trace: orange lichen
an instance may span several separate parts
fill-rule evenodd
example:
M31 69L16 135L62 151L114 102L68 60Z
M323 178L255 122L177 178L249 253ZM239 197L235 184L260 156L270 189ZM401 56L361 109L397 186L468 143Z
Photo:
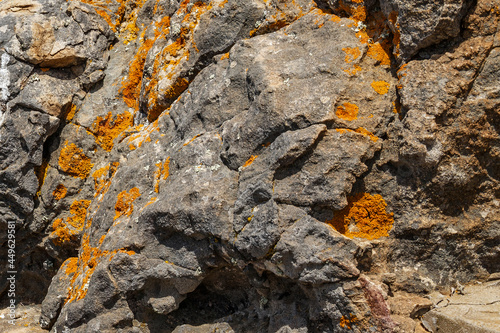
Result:
M96 143L100 145L103 149L110 152L114 145L113 140L121 134L125 130L133 125L133 115L126 111L122 114L117 114L114 120L111 112L109 112L105 118L101 117L97 117L90 130L95 136Z
M401 102L400 104L399 100L394 100L396 101L392 102L393 106L393 112L399 114L401 113Z
M344 120L351 121L357 119L359 108L354 104L346 102L341 105L337 107L336 114L339 118Z
M168 33L170 24L170 18L165 15L159 22L155 23L154 34L154 38L144 40L145 29L142 37L143 41L129 66L129 72L127 78L121 82L122 86L120 91L126 104L130 107L139 110L139 99L143 77L143 73L146 56L156 40L160 35Z
M149 202L145 204L143 208L144 208L152 204L157 201L157 197L153 197L148 201Z
M374 135L374 134L362 127L360 127L356 129L355 132L362 134L369 137L373 142L377 142L378 141L378 137Z
M221 60L228 59L230 55L230 53L228 52L224 54L223 54L220 59Z
M388 93L390 86L390 85L388 82L384 81L373 81L371 84L371 86L378 94L383 95Z
M34 169L35 174L38 180L38 188L35 196L38 198L40 196L41 192L42 184L43 186L46 177L49 166L49 160L47 159L43 159L41 165L39 166L35 166Z
M78 268L78 258L76 257L73 257L66 259L61 266L63 267L67 267L65 269L65 274L68 275L75 273Z
M377 43L369 44L369 49L368 47L367 55L371 58L377 61L377 63L381 65L385 65L389 66L391 63L390 58L390 54L389 45L386 43L380 44L378 41Z
M344 72L346 72L349 76L353 76L357 74L358 72L362 70L362 69L359 65L355 64L354 63L353 67L349 68L350 69L345 69Z
M397 18L398 14L396 11L392 11L389 15L388 19L392 24L393 28L394 26L393 33L393 38L392 43L395 47L395 54L399 56L400 37L401 37L399 29L399 23L397 23Z
M167 179L169 175L169 171L170 157L168 157L164 163L163 166L163 170L161 172L161 177L164 181L165 180Z
M361 134L369 137L373 142L377 142L378 141L378 137L374 135L374 134L362 127L360 127L356 129L355 130L343 128L337 128L336 131L340 133L351 132Z
M74 201L70 207L70 212L72 215L67 219L67 223L68 223L73 227L80 230L82 229L84 224L87 212L88 207L89 207L91 202L88 200L80 200L78 201Z
M338 23L342 20L341 19L339 16L335 15L332 14L330 18L331 21L337 23Z
M360 49L357 47L352 48L348 47L344 48L341 49L346 53L345 60L346 63L350 63L354 60L360 57L361 53Z
M131 63L129 67L129 72L126 80L122 80L122 87L120 91L122 93L123 99L128 106L137 110L139 109L139 99L141 87L143 76L143 69L147 54L152 46L153 46L154 40L147 40L142 43L139 49Z
M72 104L68 112L65 117L65 118L67 121L71 121L74 117L77 111L77 106L73 104Z
M397 73L398 79L400 79L405 76L407 75L406 72L406 68L407 64L402 65L399 69L398 68L396 75Z
M148 120L151 122L157 119L160 114L167 109L167 106L160 102L159 97L160 92L159 89L159 82L160 72L169 73L166 77L167 80L171 80L176 73L175 68L181 63L184 58L185 61L189 60L189 52L186 46L186 41L185 36L187 29L181 29L181 36L173 43L163 49L159 56L155 58L151 80L145 85L145 93L148 99ZM165 92L167 92L172 100L176 93L183 93L182 87L187 88L186 81L179 81L179 76L173 84L177 84L177 88L172 91L172 87L167 88ZM162 61L159 59L165 59Z
M351 18L352 19L358 21L366 21L367 17L367 9L362 0L355 0L357 1L352 1L358 5L350 5L346 4L342 1L339 1L339 8L348 14Z
M119 5L118 7L114 7L114 11L110 10L109 1L89 0L82 0L82 2L92 5L97 13L105 20L113 31L114 32L118 32L118 28L121 27L120 31L125 39L130 38L128 34L131 30L135 30L136 24L137 14L139 10L144 4L145 0L115 0ZM114 19L113 21L112 15Z
M136 23L137 19L137 11L133 11L129 18L127 22L121 30L123 43L127 45L128 44L136 39L138 35L139 29L139 28Z
M273 32L281 29L287 26L294 21L300 18L306 14L302 9L300 5L295 3L295 1L282 1L271 4L265 1L268 9L271 14L266 16L265 20L259 24L256 28L249 32L250 37L267 33ZM315 9L314 11L320 12Z
M109 258L110 261L116 253L125 253L129 255L135 254L135 252L125 249L118 249L110 251L99 249L105 236L102 237L98 247L94 247L90 245L90 239L88 233L83 236L80 253L78 258L69 258L72 260L68 264L66 272L68 274L73 274L68 291L68 296L65 301L65 303L81 300L86 296L88 284L97 266L104 258Z
M258 156L259 155L252 155L243 165L243 167L247 167L247 166L251 165Z
M356 32L356 35L361 43L369 45L368 46L367 56L372 59L376 60L376 64L389 66L391 63L391 53L392 41L379 37L385 35L388 29L386 17L381 11L371 13L365 20L366 28ZM372 39L377 39L377 42L373 42Z
M52 234L54 237L52 240L54 244L58 246L62 246L64 244L75 240L76 232L73 231L68 229L67 225L63 222L63 219L59 218L53 221L52 227L53 231Z
M181 94L184 90L186 90L190 83L188 79L179 77L163 92L163 94L167 99L171 99L175 98ZM160 114L156 114L154 119L156 119L159 115Z
M67 189L63 184L59 184L53 192L53 195L54 199L58 201L62 199L66 196L67 192Z
M163 164L160 162L156 163L157 168L158 168L154 175L155 182L154 191L159 194L159 183L161 179L165 180L167 179L169 175L169 171L170 157L168 157Z
M188 61L190 57L190 50L198 51L195 43L193 39L193 33L200 19L201 15L211 9L212 5L199 1L188 7L189 2L183 1L175 15L180 16L184 15L182 22L179 37L172 43L165 47L155 59L152 68L151 80L144 87L144 92L147 99L148 119L151 123L163 112L186 90L190 82L188 77L177 70L180 65Z
M349 316L342 316L339 325L343 328L352 329L352 325L356 323L358 320L356 316L352 314L349 314Z
M156 120L143 129L141 125L137 126L133 129L139 131L128 139L129 147L132 150L134 150L141 147L143 143L147 142L151 142L151 138L150 135L155 131L159 131L158 123L158 119L156 119ZM164 113L163 115L168 115L168 113ZM165 134L161 134L162 137Z
M389 232L392 228L394 222L393 213L386 213L387 204L379 194L373 195L366 193L360 193L348 198L348 205L340 211L335 213L332 220L326 221L339 232L350 238L358 237L371 240L386 236L388 236Z
M111 181L115 174L119 165L119 162L113 162L100 169L96 170L92 175L94 179L95 197L105 193L108 189L111 184Z
M118 194L117 201L115 207L115 215L114 219L116 219L123 215L130 216L133 211L133 202L140 196L140 192L138 188L134 187L129 191L123 191Z
M111 16L105 10L101 9L95 9L96 13L102 17L108 24L113 31L114 32L116 32L116 28L112 21ZM88 1L84 1L82 2L86 2Z
M60 169L64 172L76 178L77 177L84 179L87 178L93 166L91 159L84 154L82 149L78 148L74 143L68 144L68 141L66 141L61 151L58 162Z
M183 146L187 146L188 145L192 142L197 138L203 134L199 134L197 135L196 135L191 139L187 142L183 144Z

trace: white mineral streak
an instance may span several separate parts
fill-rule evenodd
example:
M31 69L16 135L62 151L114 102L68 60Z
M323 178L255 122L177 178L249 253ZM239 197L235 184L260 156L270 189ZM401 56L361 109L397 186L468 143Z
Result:
M7 101L10 94L8 89L10 82L10 74L7 68L7 65L10 59L9 55L7 53L3 53L1 57L0 74L0 81L1 99L4 103L5 102ZM5 119L5 114L1 109L0 111L0 127L2 126Z
M10 74L7 68L7 65L10 59L10 57L7 53L3 53L1 57L0 77L0 81L1 97L2 101L6 102L10 94L8 89L10 82Z

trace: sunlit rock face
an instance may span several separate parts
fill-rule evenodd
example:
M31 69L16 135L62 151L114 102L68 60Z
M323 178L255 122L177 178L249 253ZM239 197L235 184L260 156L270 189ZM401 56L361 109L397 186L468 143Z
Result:
M495 277L500 270L500 139L500 42L498 1L300 0L120 0L116 1L7 0L0 2L0 239L7 249L9 228L16 231L17 302L38 304L41 309L39 326L52 332L318 332L417 332L424 330L420 319L439 299L428 296L463 291L462 286ZM8 303L6 271L1 272L2 299ZM2 255L2 264L7 267L9 257Z

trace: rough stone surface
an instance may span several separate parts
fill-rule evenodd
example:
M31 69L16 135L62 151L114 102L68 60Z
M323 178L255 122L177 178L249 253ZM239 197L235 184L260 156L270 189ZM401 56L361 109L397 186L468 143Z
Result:
M7 0L0 4L0 243L7 250L15 230L16 302L41 304L39 330L59 332L423 332L427 329L441 332L454 318L431 297L463 292L463 285L495 279L500 270L500 89L500 5L499 1L299 0L119 0L115 1ZM10 285L1 271L0 294L6 308ZM10 257L1 255L2 267L8 267Z
M431 332L481 332L500 332L500 322L498 316L492 315L500 312L500 284L497 280L481 285L474 285L466 287L450 297L440 300L435 309L426 313L422 319L423 325Z

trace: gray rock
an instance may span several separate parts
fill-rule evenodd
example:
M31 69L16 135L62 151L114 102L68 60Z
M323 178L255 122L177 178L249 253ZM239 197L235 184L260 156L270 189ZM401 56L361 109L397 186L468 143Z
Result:
M397 0L382 0L380 4L383 11L389 19L390 26L398 42L395 46L394 52L401 61L406 61L416 54L419 50L448 39L459 36L460 30L460 23L468 8L472 5L472 1L422 1L412 2Z

